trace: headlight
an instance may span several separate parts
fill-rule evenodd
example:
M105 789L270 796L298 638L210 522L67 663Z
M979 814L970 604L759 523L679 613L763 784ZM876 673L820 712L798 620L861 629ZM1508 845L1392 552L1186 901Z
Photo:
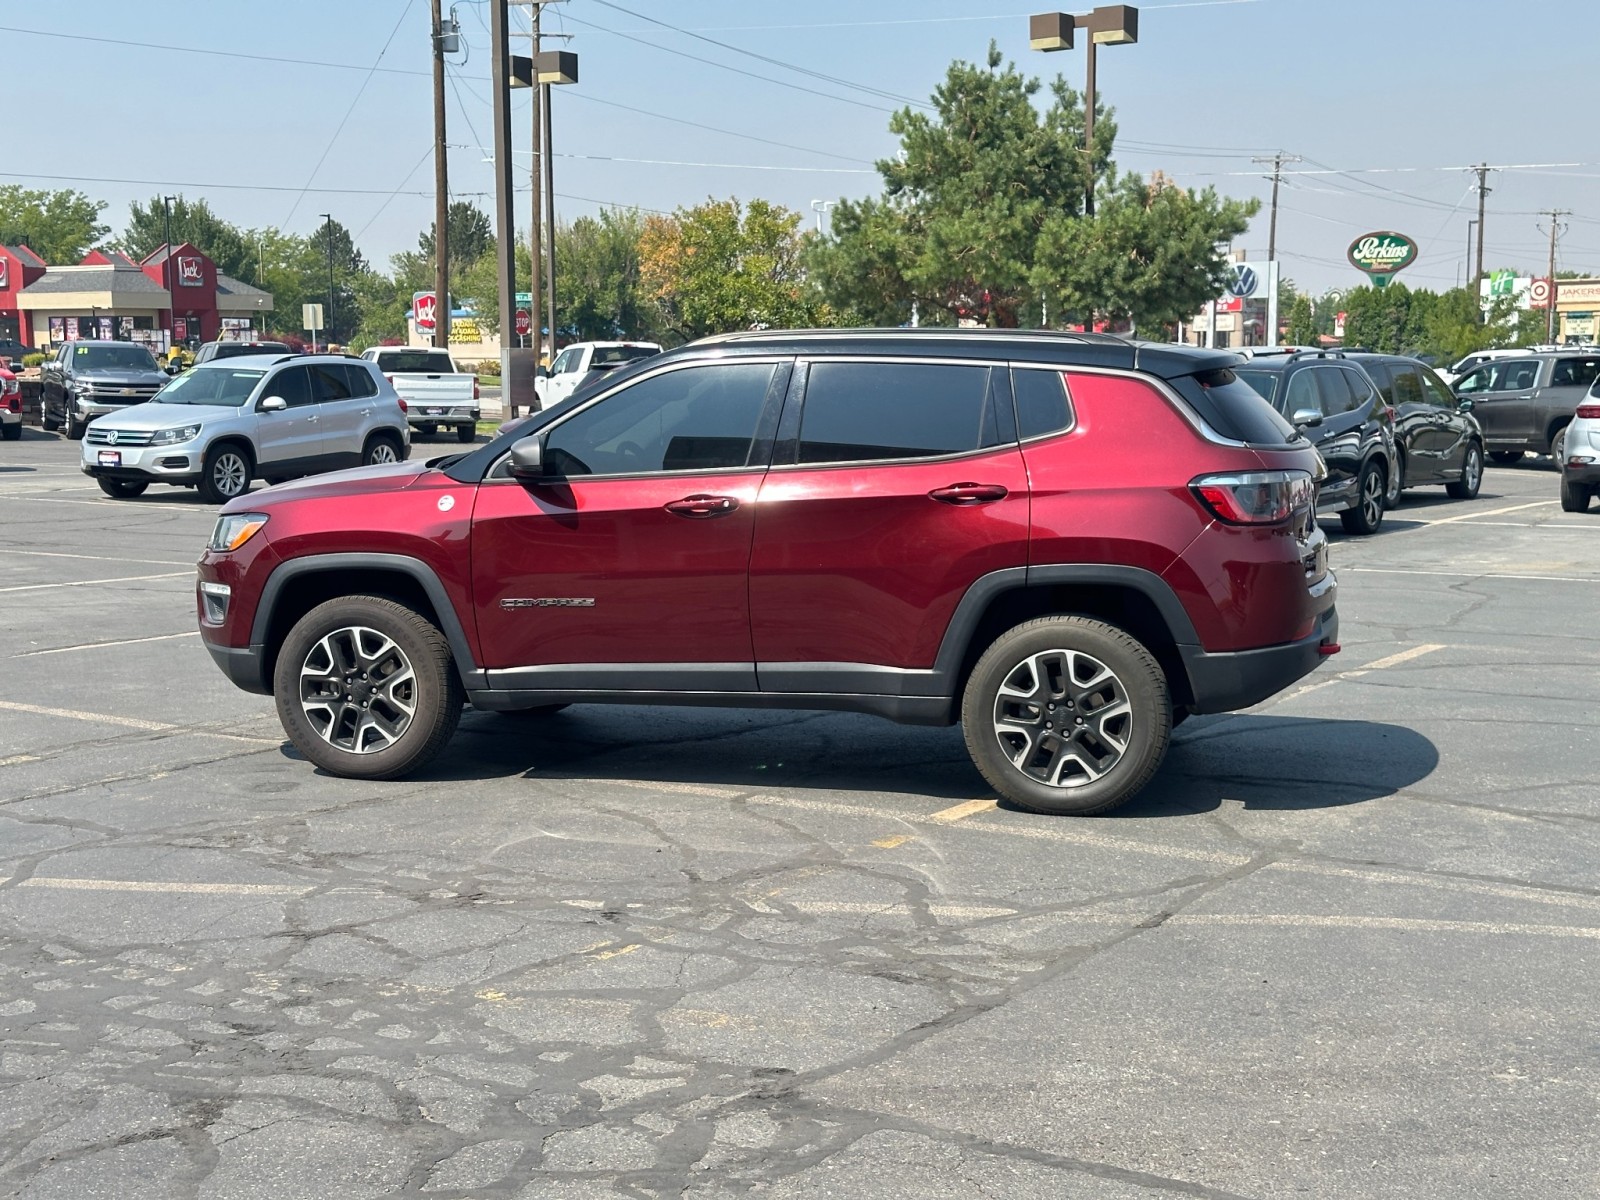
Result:
M158 431L153 435L150 444L154 446L172 445L188 441L198 436L201 429L199 423L182 427L176 427Z
M218 519L207 548L216 552L229 552L239 549L261 530L268 521L268 515L261 513L222 514Z
M88 381L77 381L70 385L70 389L80 394L93 394L96 389L95 383Z

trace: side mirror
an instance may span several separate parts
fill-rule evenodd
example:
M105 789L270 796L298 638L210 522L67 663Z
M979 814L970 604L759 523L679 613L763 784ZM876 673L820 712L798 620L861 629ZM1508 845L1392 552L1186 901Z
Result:
M1473 412L1474 407L1474 401L1469 397L1459 397L1457 406L1458 412L1465 414Z
M1321 412L1314 409L1306 408L1295 411L1291 418L1291 423L1298 428L1314 428L1320 426L1323 422L1323 416Z
M542 435L535 434L514 443L511 452L509 470L514 479L525 482L541 482L549 476L543 459L544 439Z
M274 412L287 410L288 405L286 400L278 396L269 396L260 401L257 411L266 412Z

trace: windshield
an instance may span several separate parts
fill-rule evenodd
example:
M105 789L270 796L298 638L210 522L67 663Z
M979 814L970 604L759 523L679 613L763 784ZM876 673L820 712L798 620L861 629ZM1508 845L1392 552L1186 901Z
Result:
M1250 385L1261 397L1269 402L1273 401L1277 382L1279 377L1273 373L1254 371L1242 370L1236 372L1238 378Z
M377 364L381 372L397 372L440 373L455 374L455 368L447 352L422 350L384 350L377 355Z
M141 346L129 344L125 345L80 345L75 347L73 357L73 368L134 370L156 372L158 368L149 352Z
M197 367L169 382L154 398L155 403L242 407L265 374L263 370Z

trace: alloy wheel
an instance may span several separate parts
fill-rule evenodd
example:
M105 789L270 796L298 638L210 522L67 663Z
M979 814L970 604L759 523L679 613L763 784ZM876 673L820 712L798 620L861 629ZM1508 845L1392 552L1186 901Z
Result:
M248 482L249 472L241 455L237 451L228 450L217 456L212 466L211 481L217 493L229 499L242 494Z
M1462 481L1469 490L1476 493L1481 484L1484 466L1481 454L1469 450Z
M300 704L305 718L321 739L338 750L367 755L393 746L411 725L418 701L417 680L411 662L393 639L377 630L362 626L350 626L331 631L312 645L300 668Z
M1362 486L1361 504L1363 517L1370 526L1375 526L1380 522L1384 506L1384 484L1379 472L1374 469L1366 473Z
M1127 749L1133 732L1133 712L1126 686L1104 663L1085 653L1059 648L1034 654L1017 663L1006 675L994 702L993 727L1003 753L1020 772L1052 787L1071 788L1092 784L1117 766Z
M393 446L388 441L381 441L374 444L368 455L368 465L390 464L398 461L398 457Z

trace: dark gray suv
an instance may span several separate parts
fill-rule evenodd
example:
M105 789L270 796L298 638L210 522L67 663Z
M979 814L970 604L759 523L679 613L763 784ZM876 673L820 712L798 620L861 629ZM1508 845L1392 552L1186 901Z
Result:
M1491 459L1505 465L1520 460L1526 453L1549 454L1558 466L1562 460L1565 433L1577 406L1600 375L1600 353L1555 351L1497 360L1482 365L1464 375L1455 383L1456 396L1473 401L1473 414L1479 421Z

